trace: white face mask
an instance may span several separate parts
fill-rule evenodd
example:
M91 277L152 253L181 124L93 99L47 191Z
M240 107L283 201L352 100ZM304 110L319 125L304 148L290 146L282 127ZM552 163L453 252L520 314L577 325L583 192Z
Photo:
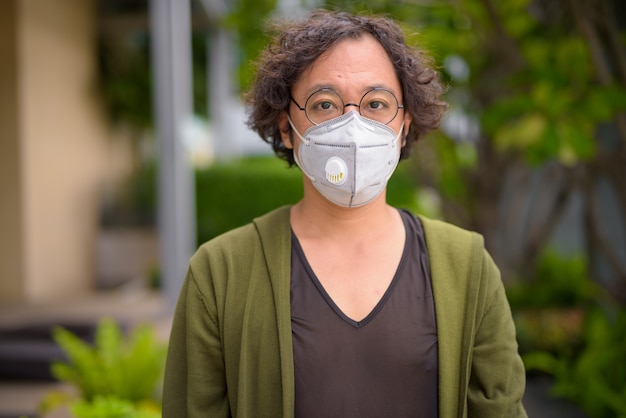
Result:
M301 136L289 117L289 123L302 142L294 155L295 161L317 190L330 201L343 207L355 207L363 205L373 200L384 190L399 161L398 141L403 129L404 123L397 134L390 127L375 121L362 117L358 112L351 111L339 117L311 127Z

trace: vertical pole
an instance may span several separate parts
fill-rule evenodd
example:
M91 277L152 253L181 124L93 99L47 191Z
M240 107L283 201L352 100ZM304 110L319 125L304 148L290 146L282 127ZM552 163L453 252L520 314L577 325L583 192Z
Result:
M190 256L195 246L195 201L193 172L183 138L183 126L192 116L193 108L192 93L190 0L150 0L152 55L154 119L158 146L158 218L162 283L164 293L167 300L174 304L180 290Z
M208 64L208 77L210 112L210 116L214 140L213 144L216 156L229 156L236 155L237 148L236 141L226 141L229 129L233 130L231 122L233 109L232 99L233 91L233 74L234 66L232 62L233 50L236 47L232 41L229 32L222 28L218 28L213 33L208 44L207 56L211 57Z

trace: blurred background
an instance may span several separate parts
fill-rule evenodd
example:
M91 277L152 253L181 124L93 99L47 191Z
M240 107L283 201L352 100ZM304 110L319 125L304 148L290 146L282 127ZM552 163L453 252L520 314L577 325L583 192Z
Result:
M389 203L481 232L502 273L516 322L520 347L528 372L527 406L530 417L626 417L626 8L623 0L414 0L410 1L232 0L2 0L0 12L0 417L66 416L159 416L159 385L171 315L189 256L200 243L281 205L297 202L302 192L299 171L276 159L267 145L246 128L242 96L254 76L254 60L267 41L262 29L266 19L299 16L316 7L387 14L402 24L409 43L430 51L448 87L446 96L451 105L441 129L418 143L411 159L401 163L388 188Z

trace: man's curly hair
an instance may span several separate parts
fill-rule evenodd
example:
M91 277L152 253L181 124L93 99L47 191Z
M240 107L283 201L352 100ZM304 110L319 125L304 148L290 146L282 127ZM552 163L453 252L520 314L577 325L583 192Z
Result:
M433 70L432 59L421 50L407 46L401 29L392 19L377 16L353 15L345 12L319 10L302 19L278 22L273 27L275 35L268 46L261 54L257 63L256 77L251 88L246 95L246 101L249 108L248 126L260 135L263 140L271 144L277 156L287 161L291 167L294 163L293 150L285 147L281 138L279 127L279 117L282 111L288 111L291 88L301 74L319 57L339 42L346 39L358 39L367 34L373 36L383 47L391 60L402 89L404 109L412 116L412 123L406 135L406 143L401 152L401 159L408 157L412 145L426 133L438 127L448 104L442 100L443 88L437 71Z

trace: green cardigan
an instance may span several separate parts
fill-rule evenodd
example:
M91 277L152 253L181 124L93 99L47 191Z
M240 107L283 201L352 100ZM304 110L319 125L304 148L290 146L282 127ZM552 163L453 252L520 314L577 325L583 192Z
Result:
M216 238L201 246L192 259L179 299L172 328L165 375L163 399L163 417L179 418L186 417L294 417L294 376L290 310L290 279L291 237L288 207L282 207L244 226ZM513 321L498 270L484 248L481 236L438 221L420 218L424 227L430 262L437 322L439 358L439 418L466 417L487 418L526 417L521 401L525 384L524 367L518 354Z

